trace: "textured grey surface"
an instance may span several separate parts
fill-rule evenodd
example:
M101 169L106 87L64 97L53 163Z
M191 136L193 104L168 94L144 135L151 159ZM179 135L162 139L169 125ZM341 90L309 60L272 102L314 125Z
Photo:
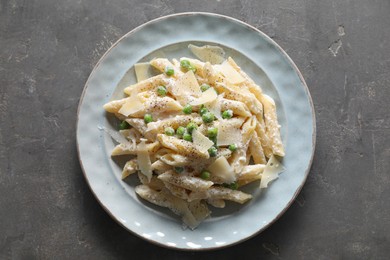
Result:
M390 17L390 4L388 0L366 1L277 0L259 1L242 0L198 1L161 0L145 1L44 0L38 1L0 0L0 259L127 259L131 258L168 259L196 259L200 257L257 259L387 259L390 255ZM274 224L263 233L239 245L218 251L195 253L173 251L152 245L130 234L112 220L99 205L88 188L81 171L76 153L75 130L77 105L85 82L94 65L111 44L128 31L149 20L160 16L185 11L209 11L231 16L249 23L269 35L285 49L303 73L313 97L317 120L317 146L312 169L304 188L291 208Z

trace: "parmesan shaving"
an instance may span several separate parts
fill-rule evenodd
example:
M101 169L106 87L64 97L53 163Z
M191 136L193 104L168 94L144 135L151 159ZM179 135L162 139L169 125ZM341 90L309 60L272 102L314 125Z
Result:
M218 126L217 145L220 146L224 146L232 144L240 145L242 141L242 137L240 128L236 126L235 122L232 121L234 120L220 120L220 122Z
M218 67L220 71L226 78L230 83L235 84L239 84L244 82L245 80L246 79L230 65L231 64L225 61L224 63L223 63Z
M221 111L222 101L224 94L220 94L222 95L218 95L217 99L210 103L206 106L209 110L210 112L214 114L217 119L222 120Z
M211 63L212 64L218 64L222 63L225 59L225 53L223 49L217 46L206 45L201 47L196 46L189 43L188 47L191 52L202 61L207 62L207 61Z
M118 112L126 117L143 109L143 105L140 100L137 94L133 94L120 109Z
M209 148L213 146L214 143L208 138L202 134L202 133L195 129L194 131L193 129L192 136L194 145L203 153L206 153Z
M141 139L141 141L137 148L137 159L138 169L142 172L140 173L144 174L148 179L149 182L151 178L153 173L151 167L151 163L147 147L146 142L145 144L146 139Z
M198 97L202 94L201 93L200 87L196 78L193 72L193 71L190 70L182 76L176 81L176 84L172 85L172 89L171 90L173 95L178 96L190 95Z
M274 155L272 155L267 164L262 174L260 185L260 188L267 188L269 183L274 180L278 178L279 173L283 172L285 170L284 169L280 162L276 159Z
M137 82L139 82L147 79L151 77L152 77L150 70L151 66L150 66L149 62L145 63L138 63L134 65L135 72L137 80Z
M191 102L190 104L194 106L200 105L203 104L209 103L217 99L218 96L216 92L213 88L210 88L204 92L202 92L201 96L197 99Z
M229 164L225 157L221 156L213 163L208 167L208 169L212 174L212 175L217 177L221 179L223 182L227 183L231 183L235 181L236 177L234 172L232 168Z

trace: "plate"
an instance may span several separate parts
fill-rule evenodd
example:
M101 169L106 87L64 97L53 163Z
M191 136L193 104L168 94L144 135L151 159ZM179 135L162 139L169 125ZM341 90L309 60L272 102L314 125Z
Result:
M241 242L261 232L282 215L292 203L306 180L311 164L315 146L315 121L313 105L308 89L297 67L284 51L270 38L255 28L241 21L225 16L209 13L182 13L163 17L149 22L129 32L115 43L103 56L93 70L85 86L78 108L77 141L80 162L86 179L93 193L104 209L122 226L136 235L151 242L167 247L185 250L196 250L220 248ZM223 210L212 209L212 217L206 220L194 231L182 228L180 218L173 215L167 210L152 205L138 198L134 191L136 177L127 182L121 181L121 160L111 160L110 153L115 143L102 129L115 128L113 118L104 112L102 106L110 100L122 97L122 90L126 85L136 82L133 67L135 63L162 55L171 58L191 55L187 48L188 43L199 45L209 44L221 46L262 88L264 92L274 98L277 106L278 116L281 126L282 139L286 149L286 155L283 161L285 172L266 189L261 191L253 186L247 188L255 197L243 207L231 204Z

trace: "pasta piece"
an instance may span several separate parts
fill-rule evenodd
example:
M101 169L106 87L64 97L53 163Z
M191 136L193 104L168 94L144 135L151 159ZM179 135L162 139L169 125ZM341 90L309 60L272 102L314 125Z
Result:
M126 155L136 155L137 153L137 148L133 146L128 146L121 144L119 144L112 150L111 155L111 156ZM146 148L149 154L150 152L151 154L158 150L160 146L159 142L152 142L154 143L150 143L146 144Z
M186 60L190 62L191 65L196 69L195 73L203 77L204 77L203 68L205 63L199 60L185 57L181 57L183 58L180 58L180 61Z
M273 155L272 150L271 143L269 138L266 134L265 126L263 118L259 113L256 117L257 121L255 130L259 139L263 150L266 157L269 158Z
M278 124L275 105L274 100L270 97L266 95L263 95L264 115L265 120L266 132L267 135L271 141L272 146L273 154L281 156L284 156L285 154L283 146L280 135L280 125Z
M211 205L216 208L224 208L226 204L224 200L222 199L209 199L211 198L207 199L207 203Z
M188 195L186 189L183 188L167 182L163 182L166 188L175 196L182 199L186 200L188 199Z
M183 155L187 157L198 158L208 159L210 157L209 156L208 152L202 152L192 143L175 137L169 136L163 134L159 134L158 133L157 138L161 144L163 146L174 151L179 154Z
M130 129L120 130L120 134L124 137L130 142L133 147L136 147L137 143L142 138L142 134L134 128L132 128Z
M151 59L150 64L158 70L164 73L167 66L168 67L175 68L175 67L168 59L164 58L156 58L152 60ZM172 77L177 78L183 75L183 71L182 73L179 69L175 69L175 71Z
M211 212L206 204L206 203L203 202L199 200L195 201L193 201L188 203L189 209L194 217L198 223L204 222L203 221L210 216Z
M160 157L160 160L165 163L169 165L177 167L182 167L191 164L191 159L187 157L181 155L179 154L169 153Z
M164 183L155 176L151 176L153 177L149 181L147 177L138 171L138 177L141 183L149 187L154 190L159 191L161 191L165 187Z
M229 57L227 61L228 61L231 66L243 77L246 79L246 84L245 84L248 88L250 92L254 94L258 101L259 99L260 103L262 99L262 91L261 87L256 84L243 70L239 67L231 57Z
M174 117L169 118L149 123L145 131L145 136L148 136L152 138L155 138L158 133L160 133L164 132L165 128L170 127L176 129L180 126L185 126L189 123L194 121L197 125L201 124L202 120L199 114L194 113L190 115L177 115Z
M122 174L122 180L123 180L132 174L135 174L133 173L137 172L138 168L136 159L132 159L127 162L126 163L123 169Z
M158 86L163 84L166 78L167 77L163 74L162 74L143 80L135 84L125 88L123 92L131 96L133 94L137 94L142 92L149 91L156 89Z
M150 158L148 150L148 148L145 142L146 141L145 139L141 139L141 141L139 145L137 147L137 161L138 167L142 174L143 174L148 178L149 182L151 178L153 173L152 171Z
M221 109L222 111L230 109L231 110L232 110L234 115L245 117L250 117L251 115L250 111L246 105L242 102L228 99L222 99L221 104Z
M255 132L254 130L253 135L249 143L249 150L255 164L262 164L266 163L266 159L264 153L261 143L256 131Z
M212 65L208 62L207 61L204 65L203 70L203 74L205 79L208 84L215 85L218 79L218 75L215 71Z
M199 191L206 190L214 184L210 181L207 181L199 178L183 175L181 175L177 174L172 171L168 171L158 176L159 179L165 182L167 182L178 186L186 189L191 190Z
M225 94L225 98L242 102L247 105L249 109L253 114L257 114L262 113L262 105L256 98L252 93L243 93L242 88L238 88L231 85L227 85L226 83L216 83L216 85L215 86L219 93L223 93Z
M234 190L227 188L215 186L216 187L212 186L208 191L209 197L211 199L220 199L232 201L241 204L243 204L252 198L252 195L236 190Z
M152 163L151 168L153 171L154 172L158 174L161 174L172 169L172 166L166 164L160 160L156 160L156 161Z
M256 118L253 116L250 118L243 124L242 129L242 142L244 148L248 147L250 141L255 130L256 126Z
M136 193L141 197L146 200L156 205L168 208L173 212L178 215L182 217L183 222L192 229L196 228L199 224L199 221L197 221L189 209L187 203L183 200L174 196L167 192L161 191L159 192L152 189L145 185L140 185L135 188Z
M143 119L133 118L129 118L131 119L126 119L126 122L131 126L134 128L143 135L145 134L147 127Z
M118 112L121 108L130 98L129 97L117 100L115 100L111 101L105 104L103 107L107 112L112 113L118 113Z
M254 181L262 179L261 178L261 174L264 170L266 166L267 165L261 164L256 164L254 165L250 165L244 166L242 170L237 179L239 186L243 186Z
M242 148L238 148L232 155L229 159L228 161L236 174L240 173L245 165L247 165L247 162L246 149Z
M205 199L207 199L209 195L208 194L207 190L202 190L204 191L191 191L188 196L188 199L187 199L189 202L194 201Z

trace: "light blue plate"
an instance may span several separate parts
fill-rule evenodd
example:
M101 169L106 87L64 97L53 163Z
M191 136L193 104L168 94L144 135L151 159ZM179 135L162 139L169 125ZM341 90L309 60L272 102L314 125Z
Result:
M291 204L303 185L309 172L315 147L315 121L313 105L308 89L299 71L291 59L274 41L254 27L229 17L208 13L184 13L163 17L144 24L125 35L108 50L94 68L86 84L80 102L78 112L77 139L80 162L85 176L92 191L105 210L124 227L135 234L151 242L168 247L189 250L213 249L239 243L259 233L280 217ZM100 127L115 129L114 119L105 113L102 107L109 100L123 97L122 91L125 86L136 81L132 66L139 61L149 60L157 55L164 55L169 58L178 58L191 55L187 48L188 43L199 45L210 44L222 46L226 52L230 56L258 83L262 86L264 92L274 98L277 106L283 141L286 148L286 155L283 161L285 172L265 190L261 192L253 184L246 189L254 195L253 200L243 206L229 204L227 208L222 210L213 209L212 217L205 221L194 231L182 229L180 218L163 209L142 201L135 195L134 187L137 183L136 178L129 177L130 181L124 182L120 180L122 163L120 159L112 161L110 154L115 143Z

